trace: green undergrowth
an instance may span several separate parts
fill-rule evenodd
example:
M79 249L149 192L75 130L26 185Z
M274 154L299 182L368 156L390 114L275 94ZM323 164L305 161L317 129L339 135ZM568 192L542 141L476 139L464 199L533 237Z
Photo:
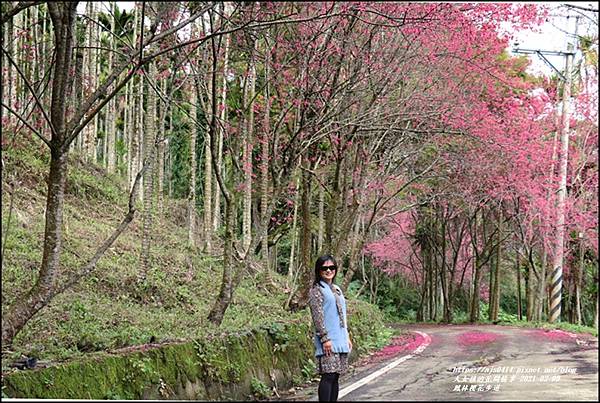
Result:
M283 391L292 386L305 384L315 377L315 363L313 355L312 332L309 314L299 319L272 322L266 325L234 331L212 333L184 342L169 343L149 348L137 348L133 351L113 354L102 352L91 353L63 364L40 369L7 373L3 380L3 397L20 397L76 399L170 399L219 400L260 400L270 398L275 390ZM351 314L355 345L363 348L386 342L385 332L376 331L383 325L381 313L374 307L351 300L348 307Z
M492 322L499 325L515 326L528 328L551 329L558 329L576 333L584 333L591 334L597 338L597 329L588 326L573 324L566 322L548 323L550 322L534 321L520 320L516 314L506 313L501 307L498 313L498 321ZM488 303L481 302L482 323L490 324L487 313L488 307Z
M481 318L476 324L507 326L514 326L527 328L548 329L558 329L575 333L590 334L596 338L598 335L598 330L593 327L562 322L552 323L540 321L535 321L519 320L517 315L507 313L501 308L498 317L498 321L491 321L487 319L487 304L481 303L482 308L480 312ZM436 324L443 325L447 322L439 321L431 321L417 322L413 320L405 319L402 320L386 321L386 323L397 325L410 324ZM453 320L451 324L458 325L468 325L472 324L468 318L468 313L462 312L455 312Z
M279 322L307 321L310 317L307 310L292 313L282 308L289 295L284 292L285 277L272 273L281 291L268 291L260 275L246 277L237 288L220 327L216 329L206 318L218 294L223 267L220 257L203 254L198 248L188 246L186 223L186 201L165 198L163 210L156 208L151 247L150 267L144 279L140 281L140 255L142 226L140 213L100 260L95 270L66 292L58 296L35 316L15 339L10 351L3 351L2 371L8 370L8 364L23 356L36 356L45 367L78 360L137 345L199 340L218 335L244 333L250 329L275 327L275 334ZM3 314L35 281L41 260L44 227L45 181L49 161L46 149L28 146L5 149L4 156L2 211L3 258L2 269L2 308ZM71 153L64 213L64 237L59 276L59 282L79 271L104 239L108 237L126 213L128 197L123 180L116 175L108 175L98 166L83 161L76 153ZM348 304L351 329L357 351L361 353L384 345L390 336L379 313L372 305L351 299ZM307 360L302 366L302 377L314 373L314 364ZM116 389L108 398L126 398L131 395ZM265 391L255 382L255 392L258 396ZM284 335L279 347L286 345Z
M502 321L497 324L502 325L506 325L522 327L529 328L533 328L553 330L555 329L562 330L574 333L589 334L595 337L599 336L598 335L598 330L592 327L568 323L564 322L552 323L535 321L531 322L525 321L520 321L502 322Z
M309 346L305 334L308 329L307 323L287 324L279 330L287 337L285 343L276 350L279 334L273 332L272 328L262 327L221 335L210 335L179 343L172 343L155 348L139 350L124 354L95 353L68 363L39 370L12 373L4 379L4 392L7 396L45 398L102 399L155 399L176 398L199 399L246 399L265 395L270 391L271 375L288 386L290 375L311 358L302 353Z

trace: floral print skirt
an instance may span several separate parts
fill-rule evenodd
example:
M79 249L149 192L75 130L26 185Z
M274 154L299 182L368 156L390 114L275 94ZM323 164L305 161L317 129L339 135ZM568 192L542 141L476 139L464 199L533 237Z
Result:
M319 374L330 373L337 373L341 374L345 373L348 369L348 353L333 353L328 356L326 355L316 356L317 362L317 370Z

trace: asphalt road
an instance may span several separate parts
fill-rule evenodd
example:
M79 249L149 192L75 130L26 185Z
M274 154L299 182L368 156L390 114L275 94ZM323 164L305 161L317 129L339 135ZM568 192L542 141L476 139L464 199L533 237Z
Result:
M489 325L468 326L464 325L410 325L401 327L416 336L409 349L395 353L393 349L387 348L391 355L381 354L374 360L365 360L340 379L340 401L480 400L559 401L598 401L598 340L591 336L558 331ZM312 387L295 396L293 400L316 400L316 388Z

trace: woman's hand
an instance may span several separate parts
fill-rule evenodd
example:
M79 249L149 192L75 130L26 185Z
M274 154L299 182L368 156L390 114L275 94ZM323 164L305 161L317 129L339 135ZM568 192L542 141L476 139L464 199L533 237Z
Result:
M325 355L329 356L332 352L332 343L331 341L327 341L323 343L323 350L325 354Z
M348 338L348 340L349 350L352 351L353 347L353 346L352 342L350 338Z

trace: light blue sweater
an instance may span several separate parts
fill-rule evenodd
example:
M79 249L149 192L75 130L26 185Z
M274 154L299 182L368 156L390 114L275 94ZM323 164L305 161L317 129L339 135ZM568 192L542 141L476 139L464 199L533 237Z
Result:
M343 323L346 323L346 327L342 327L336 304L335 296L327 283L321 280L319 289L322 293L324 298L323 303L324 320L328 338L332 343L332 351L336 353L349 353L348 334L346 316L346 305L345 300L340 290L339 297L343 314ZM314 341L316 351L315 356L324 355L322 343L315 330ZM338 287L334 285L334 288Z

